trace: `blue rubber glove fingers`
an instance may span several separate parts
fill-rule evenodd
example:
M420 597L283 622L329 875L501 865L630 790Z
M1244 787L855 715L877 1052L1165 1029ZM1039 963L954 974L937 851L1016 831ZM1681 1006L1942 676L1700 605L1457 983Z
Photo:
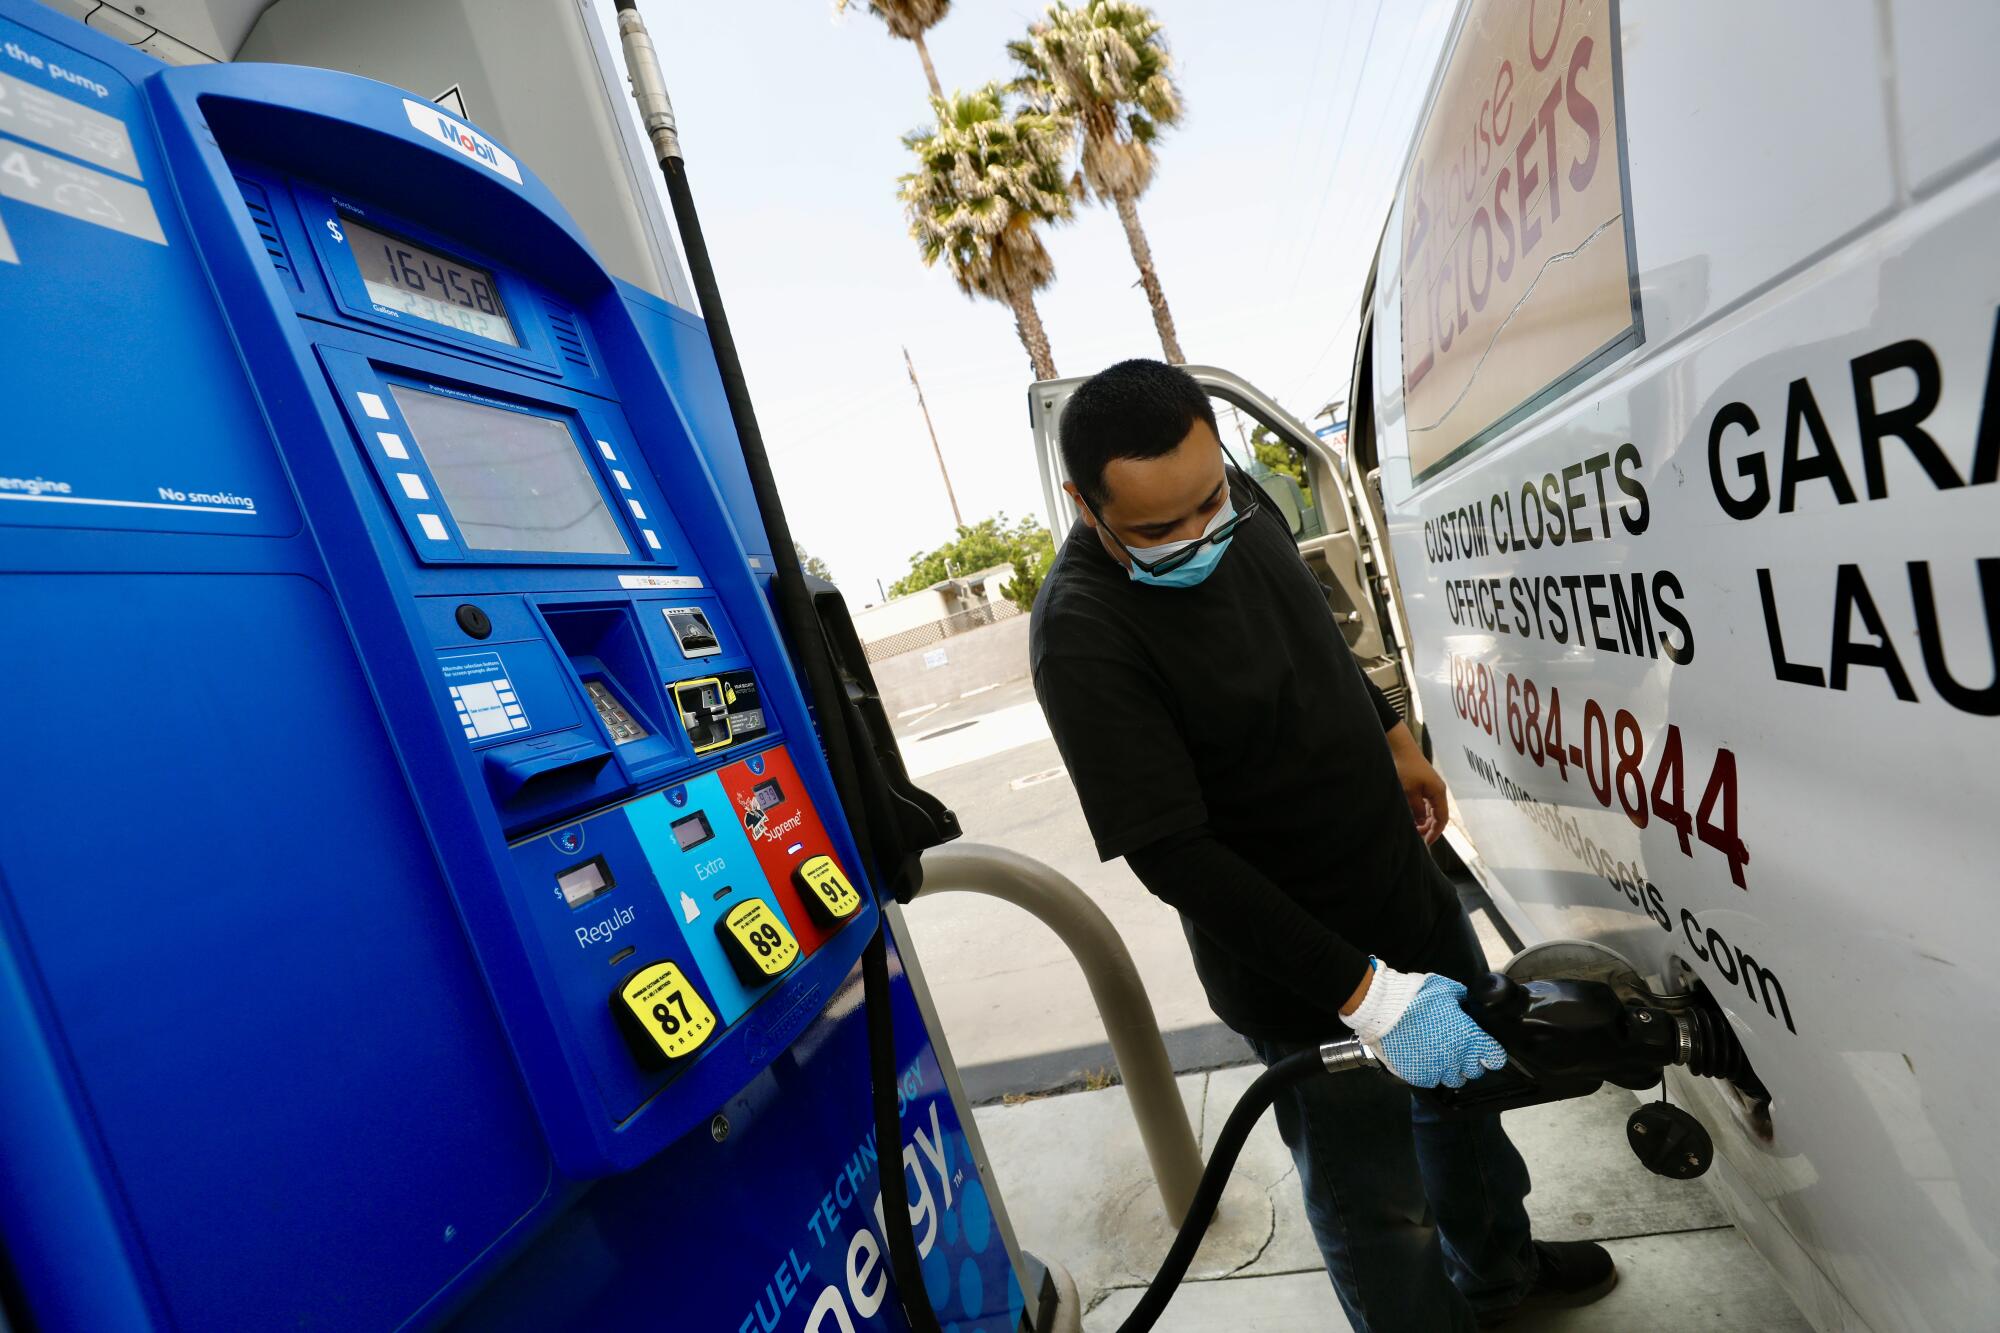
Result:
M1475 1023L1473 1036L1461 1051L1462 1063L1455 1079L1448 1075L1444 1084L1449 1087L1458 1087L1490 1070L1502 1069L1507 1061L1506 1052L1495 1040Z
M1459 1007L1459 999L1465 994L1463 985L1442 976L1429 976L1396 1025L1380 1039L1380 1052L1385 1062L1402 1080L1418 1087L1459 1087L1490 1069L1502 1068L1506 1062L1505 1051Z

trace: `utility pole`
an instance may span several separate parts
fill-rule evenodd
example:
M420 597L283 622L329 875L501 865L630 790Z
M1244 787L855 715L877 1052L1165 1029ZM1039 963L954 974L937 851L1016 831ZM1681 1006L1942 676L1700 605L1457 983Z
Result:
M931 441L953 514L955 528L964 528L964 524L949 477L943 457L912 360L906 346L902 348L910 380L915 390Z

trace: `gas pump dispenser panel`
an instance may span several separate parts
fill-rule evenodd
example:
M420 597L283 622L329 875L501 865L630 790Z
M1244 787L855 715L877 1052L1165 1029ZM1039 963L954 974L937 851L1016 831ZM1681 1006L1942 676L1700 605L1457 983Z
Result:
M466 904L468 918L523 954L538 983L525 1023L550 1027L550 1066L530 1064L531 1078L559 1081L537 1101L581 1106L573 1122L550 1125L560 1159L573 1171L613 1170L658 1150L754 1074L779 1034L751 1017L765 1005L799 1022L798 994L823 993L857 957L873 908L822 961L803 960L792 925L710 774L742 746L808 730L787 660L674 404L652 367L614 289L529 177L517 185L474 145L461 162L438 163L432 129L468 136L432 107L418 114L394 91L322 73L276 72L244 67L161 79L157 103L216 206L256 198L265 266L256 283L286 334L260 346L259 378L295 373L324 420L369 557L391 577L385 605L417 630L413 642L386 633L379 650L430 661L433 707L472 800L465 814L502 834L447 846L499 882L498 899ZM667 836L668 816L692 803L717 815L733 845L696 862ZM716 649L689 671L689 608ZM662 586L681 593L681 625L662 612ZM633 1005L657 989L669 1011L657 1019ZM805 788L825 800L825 770L816 767ZM720 1021L693 1022L683 1002ZM488 633L469 634L467 606Z
M0 0L0 38L23 71L95 87L90 113L119 127L117 163L60 162L37 179L103 183L104 213L70 195L0 198L0 320L21 341L0 364L12 427L0 465L0 622L34 636L35 652L7 654L0 834L0 1175L25 1184L0 1200L7 1263L76 1327L265 1327L323 1316L346 1328L435 1324L483 1291L489 1327L509 1309L621 1321L658 1296L653 1229L671 1198L684 1236L757 1235L738 1266L782 1264L825 1181L873 1149L857 1005L828 1010L881 921L783 644L715 482L624 295L535 176L470 125L385 85L327 71L253 64L169 70L42 8ZM985 1203L937 1060L920 1036L899 1053L908 1121L941 1169L940 1200ZM759 1220L714 1214L731 1190L714 1121L722 1108L769 1179L812 1188ZM986 1249L983 1211L975 1236L985 1281L964 1306L1012 1330L1022 1303L1006 1243ZM543 1236L588 1234L607 1265L650 1275L577 1292ZM86 709L116 723L121 759L79 745L65 720ZM755 1293L712 1253L707 1264L735 1328ZM0 158L22 157L47 126L0 118ZM782 795L745 800L737 769L782 778ZM724 1327L704 1295L687 1327Z

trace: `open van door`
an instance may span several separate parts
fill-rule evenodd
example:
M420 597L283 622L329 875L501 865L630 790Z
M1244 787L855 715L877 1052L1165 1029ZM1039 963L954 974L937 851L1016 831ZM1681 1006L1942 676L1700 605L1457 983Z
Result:
M1232 372L1211 366L1182 366L1218 404L1233 408L1270 432L1302 462L1310 487L1303 492L1291 478L1260 467L1239 444L1223 440L1233 460L1263 485L1275 510L1288 522L1303 557L1322 585L1330 609L1362 669L1421 736L1418 719L1411 715L1412 700L1405 656L1391 615L1385 550L1365 509L1351 493L1344 461L1321 439L1254 385ZM1063 484L1067 479L1057 441L1062 408L1087 376L1040 381L1030 386L1029 401L1045 519L1059 539L1078 517Z

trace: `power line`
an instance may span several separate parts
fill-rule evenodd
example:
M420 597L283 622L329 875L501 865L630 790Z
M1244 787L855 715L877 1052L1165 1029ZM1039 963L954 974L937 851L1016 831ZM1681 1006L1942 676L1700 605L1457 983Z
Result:
M1304 111L1298 119L1294 138L1282 178L1288 181L1303 170L1298 163L1298 152L1305 134L1305 128L1317 89L1325 49L1324 32L1331 5L1322 4L1319 30L1314 42L1314 58L1306 94L1302 101ZM1340 63L1334 71L1336 82L1351 49L1349 39L1358 8L1350 3L1341 38ZM1266 247L1259 281L1269 277L1277 247ZM1316 139L1308 165L1317 165L1326 136L1322 122L1321 133ZM1288 211L1283 214L1289 234L1296 226L1296 214Z
M1380 110L1378 125L1399 105L1397 95L1402 86L1406 69L1422 34L1422 26L1421 22L1413 26L1399 63L1388 87L1377 103ZM1299 377L1301 384L1308 380L1338 342L1347 322L1358 308L1365 286L1365 276L1356 284L1356 294L1346 314L1335 325L1327 341L1313 361ZM1380 190L1357 188L1349 192L1340 209L1340 222L1333 231L1338 235L1362 195L1379 197ZM1377 133L1374 148L1366 165L1370 169L1357 175L1370 182L1379 173L1374 169L1387 140ZM1400 155L1401 145L1399 141L1388 148ZM1393 172L1400 163L1399 157L1388 168ZM1296 287L1298 274L1295 274L1292 286ZM1390 203L1393 207L1393 184Z
M1318 204L1313 211L1313 221L1300 255L1300 260L1289 287L1295 287L1298 273L1311 253L1311 244L1316 237L1319 219L1325 208L1326 198L1339 174L1338 167L1345 150L1348 131L1351 127L1353 111L1361 85L1366 80L1367 66L1382 9L1382 0L1376 0L1355 77L1351 80L1348 100L1342 116L1341 128L1336 137L1336 148Z
M1394 74L1383 94L1376 103L1380 113L1375 120L1378 128L1397 104L1397 94L1402 85L1405 70L1422 34L1422 27L1420 23L1413 26ZM1377 159L1384 149L1398 156L1389 168L1393 172L1400 163L1401 142L1392 144L1378 133L1374 133L1368 141L1373 145L1369 158L1365 164L1370 170L1358 174L1364 182L1371 180L1376 173L1373 169ZM1363 190L1357 189L1349 192L1341 205L1340 225L1344 226ZM1336 227L1334 234L1338 236L1340 228Z

